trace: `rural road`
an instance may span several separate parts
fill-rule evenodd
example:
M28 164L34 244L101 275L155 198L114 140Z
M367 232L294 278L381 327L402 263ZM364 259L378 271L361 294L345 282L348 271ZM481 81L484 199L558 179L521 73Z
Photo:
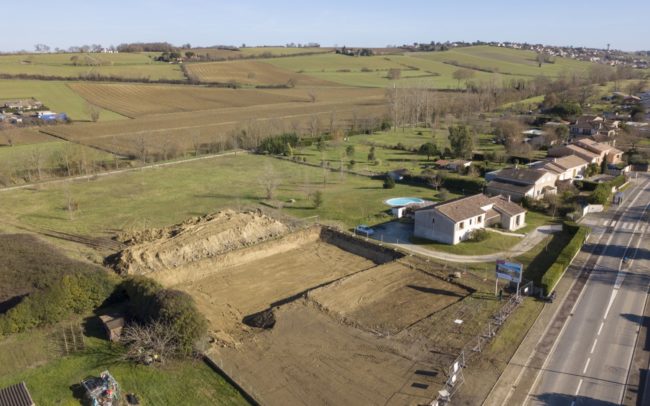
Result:
M248 153L248 151L240 150L236 150L218 154L214 154L179 160L130 168L120 169L92 174L61 178L52 180L9 187L0 188L0 192L5 192L42 186L82 180L87 180L124 173L171 166L209 159L218 158L231 155L235 155L238 153Z
M625 201L619 217L613 219L605 214L589 217L595 232L600 231L602 235L598 246L594 247L595 262L583 289L536 379L525 401L530 405L617 405L623 402L628 375L643 318L650 280L650 242L646 239L650 229L646 210L650 210L650 177L646 174L639 174L638 185ZM629 257L627 263L622 262L624 257Z
M562 225L551 225L541 226L530 232L520 241L509 250L490 254L480 255L464 255L452 254L425 248L416 244L405 243L411 239L413 226L410 224L395 222L385 224L374 227L376 233L371 237L383 242L392 244L407 251L424 256L451 262L468 263L475 263L492 262L501 259L512 258L524 254L538 244L552 233L558 232L562 230Z

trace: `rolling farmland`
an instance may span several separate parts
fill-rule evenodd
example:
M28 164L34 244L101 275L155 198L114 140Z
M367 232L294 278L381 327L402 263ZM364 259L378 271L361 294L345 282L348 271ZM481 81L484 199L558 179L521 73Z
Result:
M86 105L86 101L80 96L68 87L67 83L62 81L13 80L0 80L0 100L27 98L34 98L44 103L48 108L57 112L64 112L73 120L87 121L90 120ZM109 111L100 111L100 121L107 121L125 118L121 115L113 113Z
M251 60L244 60L242 61L212 62L188 64L187 68L191 75L196 76L201 82L212 83L222 83L235 82L247 85L285 85L291 80L299 86L322 86L333 85L323 80L293 72L290 70L281 68L266 62ZM281 58L293 60L295 58Z
M292 97L287 95L275 94L249 89L233 89L190 86L133 84L103 84L83 82L69 84L74 91L93 104L132 118L138 117L149 114L179 112L216 109L228 107L243 107L297 101L305 101L305 98Z
M51 76L63 78L77 78L84 75L93 74L137 79L160 80L158 79L179 80L185 79L180 66L166 63L153 61L152 57L160 53L130 53L108 54L78 54L58 53L56 54L30 54L4 55L0 56L0 74L19 75L18 74ZM78 67L70 59L74 57L78 58Z

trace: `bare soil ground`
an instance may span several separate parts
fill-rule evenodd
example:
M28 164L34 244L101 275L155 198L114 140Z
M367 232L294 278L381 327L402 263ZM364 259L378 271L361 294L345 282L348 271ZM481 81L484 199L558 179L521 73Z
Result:
M392 262L351 276L319 289L310 292L309 297L326 310L332 312L346 321L365 329L386 334L395 334L424 318L467 296L468 291L424 272L409 267L399 262ZM395 309L399 309L400 316L396 318Z
M446 378L444 371L469 339L477 334L499 303L473 294L477 280L447 281L448 272L435 266L341 233L315 226L289 232L261 233L267 223L272 230L277 224L271 218L255 216L248 220L256 231L241 244L238 230L242 214L234 213L211 231L194 220L182 227L133 236L138 248L122 258L126 262L125 269L141 270L164 284L188 292L209 320L212 343L207 355L262 404L275 405L299 404L410 405L426 404L434 397ZM258 314L275 321L261 329L243 323L245 317ZM234 230L232 235L219 231L214 237L220 242L203 250L215 230ZM465 324L459 328L453 321L463 317ZM260 243L252 244L261 235Z

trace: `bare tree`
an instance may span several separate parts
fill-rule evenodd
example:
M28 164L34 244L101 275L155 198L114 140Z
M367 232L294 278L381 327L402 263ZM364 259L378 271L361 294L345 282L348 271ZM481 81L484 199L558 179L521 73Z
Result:
M169 358L173 357L177 351L176 340L176 336L173 329L167 324L156 321L144 325L136 324L130 324L123 329L120 340L126 346L127 350L123 355L124 359L137 362L148 364L156 360L163 363Z
M268 200L273 200L275 196L275 192L280 183L280 180L278 175L275 171L272 165L269 162L265 167L264 174L260 177L259 181L261 185L264 189L266 198Z
M90 118L92 122L96 122L99 120L101 111L100 108L95 105L90 103L86 103L86 111Z
M42 177L43 163L44 159L42 150L39 148L34 148L31 152L29 158L29 163L32 170L36 170L37 178L39 181Z
M317 101L317 94L315 92L311 91L309 93L308 91L308 96L311 102L314 103Z
M465 80L467 83L467 79L468 80L474 76L474 71L469 69L463 68L462 68L453 72L452 77L458 81L458 88L460 88L460 84L461 80Z

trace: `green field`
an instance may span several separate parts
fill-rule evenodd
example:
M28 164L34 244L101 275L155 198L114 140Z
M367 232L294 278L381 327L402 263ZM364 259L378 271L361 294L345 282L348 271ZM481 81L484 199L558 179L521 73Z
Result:
M80 391L75 386L88 376L98 376L103 371L108 369L121 386L122 393L135 393L144 405L188 404L197 405L244 405L248 404L234 388L201 361L172 361L161 367L150 367L122 362L117 359L119 353L117 347L112 346L108 341L90 336L85 337L86 349L79 353L67 356L60 356L56 346L57 334L63 326L59 326L46 330L34 330L29 333L13 335L0 340L0 388L25 381L36 404L41 405L80 405Z
M484 46L475 46L439 52L405 53L401 55L385 55L366 57L353 57L337 54L329 54L272 59L268 62L279 67L334 82L352 86L385 87L394 82L387 78L388 69L401 69L401 79L396 81L402 85L416 85L420 84L441 89L464 87L464 82L458 83L451 75L461 67L450 64L454 61L463 66L473 67L474 73L473 81L495 80L499 82L515 78L530 78L541 75L556 77L562 72L587 70L590 63L560 58L552 64L544 64L540 69L537 65L534 52Z
M68 87L67 83L63 81L10 80L0 80L0 100L5 100L25 98L34 98L42 102L50 109L56 112L64 112L73 120L77 120L86 121L90 120L86 101L80 96ZM101 110L99 120L104 121L124 119L125 117L107 110Z
M16 75L20 74L54 76L64 78L75 78L81 75L96 74L107 76L117 76L135 79L146 79L155 80L164 79L183 80L184 76L179 66L162 62L156 62L150 57L160 53L81 54L58 53L54 54L25 54L0 56L0 74L7 74ZM71 60L76 55L84 66L75 66Z
M549 77L556 77L563 72L573 71L584 72L591 64L586 62L565 58L555 58L555 63L544 63L540 69L536 60L536 53L532 51L519 50L507 48L501 48L489 46L475 46L471 47L465 47L443 52L417 53L411 54L416 57L444 63L455 62L461 65L477 67L510 76L531 77L542 75ZM452 68L457 69L453 64Z
M350 227L360 223L375 224L386 220L384 199L398 196L412 196L432 199L434 192L429 189L399 185L391 190L382 189L382 182L365 177L343 174L260 156L242 154L235 156L220 157L162 168L132 172L64 185L50 185L31 190L20 190L0 193L0 204L4 209L0 217L12 222L78 234L103 235L120 230L138 229L179 223L189 217L213 212L225 207L235 208L259 204L266 197L264 188L260 181L270 171L274 172L279 183L277 198L282 201L296 199L295 203L284 208L287 214L303 217L318 215L325 219L340 222ZM79 209L72 219L64 207L69 195L79 203ZM316 210L308 197L315 189L323 192L323 205Z

